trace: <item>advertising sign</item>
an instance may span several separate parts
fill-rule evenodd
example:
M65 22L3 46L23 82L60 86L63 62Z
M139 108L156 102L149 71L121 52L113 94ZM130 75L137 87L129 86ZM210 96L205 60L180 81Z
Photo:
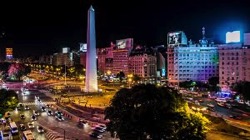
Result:
M181 34L182 36L181 32L171 32L173 33L169 33L168 36L168 44L172 45L181 44L182 42L181 38L182 40L182 38Z
M85 43L80 43L80 52L87 52L87 44Z
M13 48L6 48L6 55L13 55Z
M69 50L71 50L67 47L66 47L62 49L62 53L69 53Z
M239 43L241 40L240 35L241 37L240 32L241 31L235 31L231 32L227 32L226 35L226 43Z
M128 39L117 40L116 43L117 48L120 49L124 49L133 47L133 39L132 38L128 38Z

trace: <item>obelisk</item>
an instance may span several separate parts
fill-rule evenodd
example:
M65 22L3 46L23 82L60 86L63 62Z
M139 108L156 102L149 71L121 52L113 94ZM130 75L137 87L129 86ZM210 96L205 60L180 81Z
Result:
M91 5L88 11L87 31L87 47L86 64L86 71L85 88L85 92L97 92L98 90L97 77L97 73L96 48L96 42L95 25L95 12L92 6Z

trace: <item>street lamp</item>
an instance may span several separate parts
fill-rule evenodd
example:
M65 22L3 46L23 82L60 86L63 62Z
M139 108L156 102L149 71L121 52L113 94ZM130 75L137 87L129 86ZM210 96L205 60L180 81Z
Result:
M66 85L66 60L65 63L65 80L64 84Z
M130 74L128 76L129 88L131 87L131 84L133 76L134 75Z

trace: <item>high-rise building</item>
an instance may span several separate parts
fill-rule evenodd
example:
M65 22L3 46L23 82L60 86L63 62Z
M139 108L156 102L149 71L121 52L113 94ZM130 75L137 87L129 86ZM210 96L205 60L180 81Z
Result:
M138 48L140 49L136 49L132 50L129 56L129 65L128 63L129 72L130 74L137 75L140 77L145 78L154 78L156 77L157 63L155 52L150 48Z
M228 87L234 83L241 81L250 81L250 54L249 41L250 43L249 33L244 34L244 43L239 42L237 43L231 43L223 44L218 46L219 50L219 76L220 74L219 80L220 86L224 87Z
M102 73L107 73L105 72L110 71L112 74L113 68L113 50L115 46L116 45L111 42L110 46L105 48L97 48L98 63L97 67L98 65L98 70Z
M112 73L116 74L120 72L120 71L124 72L125 75L127 75L129 71L128 65L129 61L129 56L130 52L133 48L133 38L126 38L128 39L117 40L116 42L116 46L114 50L113 51L113 69Z
M210 41L205 38L205 28L202 29L203 38L200 40L198 44L194 44L190 40L188 45L186 41L182 42L181 40L187 40L180 35L180 36L178 37L182 39L177 39L175 40L180 40L179 43L173 43L169 42L167 50L168 58L168 80L170 84L178 85L180 83L179 82L192 80L193 81L198 81L207 82L209 78L214 77L218 77L218 50L216 46L214 45L213 41ZM169 33L171 36L176 33ZM182 34L184 34L183 31Z

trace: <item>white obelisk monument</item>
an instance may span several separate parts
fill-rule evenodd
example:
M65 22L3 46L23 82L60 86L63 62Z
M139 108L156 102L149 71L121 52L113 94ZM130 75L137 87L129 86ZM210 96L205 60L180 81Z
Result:
M96 46L96 42L95 25L95 12L92 6L91 5L88 11L87 31L87 47L86 64L86 71L85 88L85 92L96 92L98 91L97 74L97 69Z

